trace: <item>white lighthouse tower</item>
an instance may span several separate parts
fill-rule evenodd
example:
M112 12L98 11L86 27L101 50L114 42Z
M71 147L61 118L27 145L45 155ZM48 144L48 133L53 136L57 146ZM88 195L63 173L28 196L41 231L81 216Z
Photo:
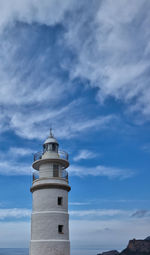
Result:
M39 172L38 178L33 177L33 184L31 188L31 191L33 195L33 203L31 225L31 234L30 255L70 255L69 228L68 201L68 193L71 189L68 183L68 174L66 169L69 165L68 159L68 155L66 152L58 150L59 145L57 141L50 130L50 136L46 140L43 145L43 152L34 155L34 161L32 167Z

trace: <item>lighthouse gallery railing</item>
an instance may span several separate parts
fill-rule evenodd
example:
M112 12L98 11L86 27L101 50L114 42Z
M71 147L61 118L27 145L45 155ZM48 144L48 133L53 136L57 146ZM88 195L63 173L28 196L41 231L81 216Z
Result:
M46 179L53 178L59 178L64 179L68 181L68 172L66 170L62 169L59 171L58 171L57 175L56 172L54 170L48 169L47 170L51 175L52 176ZM33 174L33 181L39 180L40 179L39 174L39 172L38 171L34 171Z
M64 151L60 150L58 152L59 158L64 159L68 161L69 157L68 153ZM34 161L40 160L42 158L43 152L38 152L34 154Z

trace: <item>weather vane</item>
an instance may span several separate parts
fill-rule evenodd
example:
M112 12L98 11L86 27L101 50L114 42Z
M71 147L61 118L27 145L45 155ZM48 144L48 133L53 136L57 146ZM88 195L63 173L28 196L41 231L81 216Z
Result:
M50 137L53 137L52 130L52 126L50 129Z

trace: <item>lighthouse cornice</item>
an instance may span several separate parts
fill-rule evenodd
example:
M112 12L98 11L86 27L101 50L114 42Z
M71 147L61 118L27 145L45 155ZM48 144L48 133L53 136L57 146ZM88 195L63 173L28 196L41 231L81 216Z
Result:
M63 190L61 189L68 191L68 193L71 189L71 188L68 184L60 183L37 183L37 184L32 186L30 189L30 190L32 193L36 190L43 189L59 189Z

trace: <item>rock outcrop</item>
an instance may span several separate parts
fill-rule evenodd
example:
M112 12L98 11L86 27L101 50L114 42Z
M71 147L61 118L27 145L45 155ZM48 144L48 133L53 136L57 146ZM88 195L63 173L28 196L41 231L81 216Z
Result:
M149 236L144 240L149 240L150 242L150 236Z
M138 240L134 239L129 241L127 248L123 250L123 251L119 253L118 251L114 250L106 252L100 253L102 254L96 254L99 255L150 255L150 236L148 237L144 240Z
M120 255L150 255L150 240L144 239L146 240L140 240L132 239L134 240L130 240L128 245L126 249L121 252Z

